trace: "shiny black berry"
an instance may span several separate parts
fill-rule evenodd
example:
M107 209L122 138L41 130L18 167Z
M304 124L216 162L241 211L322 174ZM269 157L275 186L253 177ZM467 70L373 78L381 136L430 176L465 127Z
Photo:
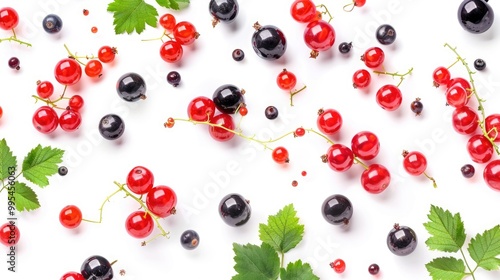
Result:
M474 68L479 71L481 71L485 69L486 67L486 62L482 59L479 58L474 61Z
M234 114L240 105L240 104L244 103L244 97L243 95L244 91L231 84L226 84L217 88L213 94L212 99L216 107L221 113Z
M463 176L463 177L467 178L471 178L473 177L475 173L475 169L473 165L469 164L466 164L461 167L461 172Z
M57 33L62 30L63 23L61 18L57 15L53 14L49 14L43 19L42 24L44 30L48 33L55 34L53 33Z
M395 224L393 228L390 231L387 237L387 245L390 251L396 255L401 256L405 256L410 254L416 249L417 245L417 238L416 234L410 227L404 226L400 226L399 224Z
M67 167L63 166L60 166L58 169L58 173L60 176L64 176L67 175L68 171Z
M176 71L172 71L168 73L166 78L168 83L173 86L176 87L180 84L181 79L181 75Z
M339 44L339 47L338 48L340 53L345 54L349 53L352 48L352 44L351 42L347 43L348 42L342 42L343 43Z
M199 244L200 240L199 236L197 232L193 230L185 230L181 235L180 240L182 247L188 250L192 250L196 248Z
M220 21L228 23L232 22L236 17L238 15L239 7L237 0L211 0L209 3L209 11L214 18L213 25L214 26Z
M284 33L280 29L275 26L271 25L260 26L257 22L253 27L257 30L253 33L251 41L252 46L257 55L262 58L268 60L274 60L278 59L283 56L287 48L287 42Z
M491 27L494 21L494 14L493 10L490 5L486 1L482 0L464 0L460 5L458 9L458 19L460 24L466 31L477 34L485 32Z
M379 42L381 44L385 45L389 45L393 43L396 39L396 32L394 28L390 25L386 24L382 24L384 25L379 26L376 31L376 38Z
M278 109L274 106L267 106L265 110L265 114L266 118L272 120L277 118L278 116Z
M227 194L220 202L219 207L219 215L227 225L235 227L243 225L249 221L251 214L251 208L247 200L242 196L238 194Z
M417 116L421 114L423 110L423 103L419 100L421 100L420 98L416 98L410 105L411 111L417 115Z
M245 55L244 54L243 50L239 49L235 49L232 53L232 57L235 61L239 61L238 62L243 60Z
M347 225L349 222L353 214L353 208L351 203L349 199L344 196L339 194L335 194L328 197L323 203L321 208L324 219L331 224L336 225Z
M81 267L81 273L85 280L109 280L113 279L113 270L109 261L105 258L101 256L96 255L88 258L84 261Z
M100 133L105 139L110 140L115 140L121 137L124 132L125 128L125 125L122 119L118 115L112 114L107 114L109 115L105 115L100 121L99 124L98 129Z
M146 99L146 85L144 80L139 74L133 73L126 73L119 78L116 85L116 89L119 96L124 100L130 102L137 102L135 101Z

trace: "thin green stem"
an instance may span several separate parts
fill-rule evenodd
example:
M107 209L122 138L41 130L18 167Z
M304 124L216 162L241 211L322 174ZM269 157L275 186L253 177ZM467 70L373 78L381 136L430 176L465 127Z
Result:
M462 249L460 247L460 252L464 261L465 264L467 268L470 272L471 277L475 280L474 271L472 270L471 269L468 263L464 253Z
M394 77L399 77L400 79L399 83L395 86L399 87L402 83L406 76L411 74L413 70L413 67L407 71L407 72L403 74L399 74L398 72L377 71L378 70L372 71L376 74L381 75L388 75Z
M0 190L0 194L5 188L6 190L5 183L2 179L2 188Z
M293 96L306 89L307 87L305 84L301 89L291 92L290 93L290 106L294 106L293 103Z
M143 39L140 41L154 41L159 40L163 42L163 37L165 37L165 36L170 39L172 40L174 39L171 35L167 33L167 30L164 30L164 31L160 37L147 39Z
M424 176L426 176L428 179L432 181L434 189L435 188L437 188L437 184L434 178L430 176L425 172L423 172Z
M451 65L446 68L449 69L455 65L456 63L460 62L460 59L456 59L456 61L451 64Z
M336 144L333 141L324 135L318 132L313 129L305 129L306 131L311 132L319 136L324 139L331 145Z
M65 43L64 46L64 47L68 53L69 57L76 60L78 63L84 66L86 65L86 64L79 60L79 57L72 53L69 49Z
M284 268L284 252L281 252L281 260L280 267L283 268Z
M333 18L332 14L330 12L327 7L323 4L321 4L316 6L317 8L321 8L325 11L320 13L328 15L329 19L327 21L329 24L330 22Z
M0 43L4 41L16 42L22 45L27 45L25 46L29 47L33 46L29 43L18 39L14 29L12 29L11 28L13 36L5 38L1 39L0 38Z
M39 96L33 95L31 96L37 101L41 101L54 108L55 108L63 110L67 109L57 106L57 102L67 98L64 97L66 92L67 86L68 85L65 85L63 91L63 92L60 96L60 97L54 100L40 98Z
M355 6L355 2L353 0L352 2L343 6L343 10L347 12L350 12L354 10Z
M103 210L104 206L108 201L109 203L110 198L112 197L121 191L121 189L118 189L108 196L106 198L99 209L99 219L97 222L96 220L82 219L82 221L93 223L101 223L103 218Z

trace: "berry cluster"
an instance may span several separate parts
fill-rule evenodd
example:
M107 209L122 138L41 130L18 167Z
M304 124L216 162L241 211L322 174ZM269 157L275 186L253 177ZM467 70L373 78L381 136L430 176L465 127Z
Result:
M64 274L59 280L109 280L113 279L114 275L112 266L116 261L111 263L105 258L99 255L93 255L84 260L82 264L79 272L72 271Z

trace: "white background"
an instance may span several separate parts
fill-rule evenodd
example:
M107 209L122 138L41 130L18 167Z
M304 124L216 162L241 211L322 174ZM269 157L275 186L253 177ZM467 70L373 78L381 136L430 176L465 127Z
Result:
M462 178L459 167L471 161L465 148L468 137L457 134L450 125L452 108L445 106L443 90L432 87L431 73L437 66L449 66L456 59L451 51L442 46L446 42L458 47L458 51L471 63L480 56L487 62L487 70L475 75L479 94L486 99L486 113L498 113L500 79L497 53L500 29L497 21L486 34L476 35L465 32L456 20L459 1L403 0L367 1L366 6L348 13L341 10L346 1L325 1L334 16L332 23L337 37L334 47L313 60L303 40L304 25L293 21L289 11L292 1L240 0L240 12L234 24L212 27L207 1L194 1L187 10L172 13L179 19L192 22L201 35L194 45L186 48L181 63L167 65L159 56L160 41L144 42L140 40L161 36L162 29L150 27L141 35L114 35L111 14L106 11L108 1L25 1L3 0L0 5L14 7L20 15L20 23L16 30L19 37L33 44L31 48L7 42L0 43L0 105L5 110L0 125L0 137L5 138L19 160L38 143L66 149L64 164L70 169L67 177L53 176L49 187L36 190L42 207L38 210L18 215L21 238L17 253L17 273L8 273L6 262L0 264L0 279L58 279L67 271L78 271L83 259L96 254L118 261L114 266L115 272L124 268L128 273L115 279L229 279L234 276L232 242L259 244L258 225L287 204L293 203L305 228L304 240L286 255L285 263L299 259L310 263L320 279L373 279L366 270L371 263L380 264L381 272L377 279L429 279L425 264L443 253L428 251L424 243L428 236L423 226L431 204L462 214L468 238L499 223L500 194L487 187L482 178L483 165L475 164L477 174L471 179ZM380 196L367 193L360 185L361 166L354 166L345 173L335 173L319 160L329 147L324 140L312 134L299 138L288 137L275 144L288 147L291 162L285 167L274 163L269 152L238 137L226 144L212 140L205 127L178 122L173 129L164 129L163 124L168 117L186 117L187 102L199 95L211 97L217 86L230 83L246 90L246 103L250 112L240 124L244 133L263 139L277 137L298 127L316 128L316 111L321 108L336 108L345 120L341 132L332 139L349 146L352 135L364 129L377 133L381 143L380 155L372 162L382 163L391 171L392 183ZM85 218L97 220L102 200L116 189L112 181L124 182L128 171L136 165L144 165L154 172L156 183L171 186L178 195L178 214L161 222L170 233L170 239L159 239L145 247L125 232L124 219L139 207L134 201L116 196L106 205L102 224L83 223L77 230L64 229L58 221L59 211L68 204L79 205ZM61 93L53 75L54 64L67 55L63 45L80 54L95 54L102 45L116 46L119 52L114 63L104 65L104 74L98 81L83 76L79 84L68 89L68 94L81 94L84 98L83 122L78 132L65 134L60 128L52 135L42 135L32 127L31 118L38 105L33 100L37 80L51 80ZM404 72L414 66L414 73L400 85L404 96L402 106L395 112L383 111L375 101L376 90L385 83L398 83L387 76L375 77L367 91L353 90L351 79L353 72L365 67L358 57L370 46L380 46L373 35L376 27L387 22L398 30L395 45L382 46L386 53L385 70ZM253 52L250 41L255 21L280 27L289 41L284 58L273 62L262 60ZM221 198L231 192L239 193L252 202L252 218L244 227L232 228L223 223L216 209ZM353 203L354 215L348 230L328 224L321 215L320 207L324 199L335 193L345 194ZM417 233L419 245L410 256L396 257L386 247L386 237L394 223L410 226ZM127 72L138 72L147 82L147 100L127 104L114 91L117 78ZM409 176L402 170L402 149L422 151L428 159L428 173L437 179L437 190L426 178ZM118 113L126 123L125 133L119 142L106 141L96 132L99 119L107 113ZM300 85L306 84L308 89L295 96L295 107L289 107L289 95L277 87L275 77L285 67L296 75ZM44 32L40 23L47 13L59 14L64 22L62 33L53 36ZM180 233L192 228L200 234L201 242L195 251L184 250L179 243ZM171 69L182 74L181 86L173 89L164 78ZM345 259L347 270L337 275L327 264L338 258ZM417 96L423 100L424 112L417 118L410 110L410 104ZM264 108L274 104L280 111L280 117L272 122L264 117ZM340 55L337 48L341 41L353 42L354 47L349 56ZM477 280L499 279L500 273L477 270ZM241 63L233 61L230 54L234 48L242 48L247 56ZM16 72L6 66L12 55L21 59L21 70ZM6 194L1 192L0 216L7 217ZM453 77L467 74L460 64L451 69ZM98 26L98 34L90 33L91 26ZM86 18L81 12L84 8L91 12ZM291 187L292 180L298 180L298 188ZM157 6L161 15L169 10ZM492 1L491 5L498 10L498 2ZM0 37L11 36L3 30Z

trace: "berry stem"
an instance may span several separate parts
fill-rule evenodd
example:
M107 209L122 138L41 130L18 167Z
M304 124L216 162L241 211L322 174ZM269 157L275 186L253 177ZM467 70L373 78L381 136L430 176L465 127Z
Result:
M399 77L400 79L399 84L398 82L397 87L399 87L405 78L405 76L412 74L413 68L412 66L407 72L403 74L399 74L398 72L394 72L380 71L375 70L373 71L375 74L382 75L389 75L393 77Z
M456 61L451 64L451 65L446 68L449 69L455 65L456 63L460 62L460 59L456 59Z
M102 222L103 214L103 210L104 206L108 201L109 203L110 198L112 197L121 191L122 190L118 189L108 196L106 198L99 209L99 220L95 220L83 219L82 217L82 221L84 221L92 223L100 223Z
M305 85L300 89L295 91L291 91L290 94L290 106L294 106L293 103L293 96L302 91L306 89L308 87Z
M473 76L476 72L471 70L468 64L462 56L457 52L456 48L450 47L452 46L445 42L444 46L449 48L457 57L457 60L461 62L466 69L468 73L470 83L472 88L470 89L465 89L471 91L471 95L474 96L478 103L478 109L481 114L481 121L479 121L479 125L481 128L483 136L490 142L498 155L500 155L500 150L494 141L495 137L490 137L488 131L486 131L485 123L486 115L483 104L486 101L480 97L477 92L474 81Z
M355 6L355 2L353 0L352 2L347 4L343 6L343 10L347 12L352 12L354 10Z
M470 272L471 277L475 280L475 276L474 273L475 269L473 270L472 271L468 263L464 253L462 249L463 248L460 248L460 252L464 261L465 264L467 268ZM477 270L477 267L476 268Z
M67 87L67 85L65 85L63 91L63 92L60 96L60 97L54 100L40 98L39 96L33 95L31 96L36 99L35 103L40 100L41 101L46 103L46 104L51 106L51 107L63 110L66 110L66 108L59 107L56 103L60 101L61 100L66 99L68 99L64 97Z
M434 189L435 188L437 188L437 184L434 178L430 176L425 172L423 174L430 180L432 181Z
M74 59L80 64L84 66L87 65L78 59L82 57L79 57L77 56L70 51L66 44L64 44L64 47L68 53L69 57L69 58Z
M18 39L14 29L12 29L12 34L14 34L10 37L5 38L1 39L0 40L0 44L3 41L11 41L16 42L22 45L27 45L25 46L29 47L33 46L29 43Z
M159 40L163 42L163 37L165 37L165 36L172 40L174 39L174 38L170 36L171 35L167 33L167 30L164 30L164 31L160 37L154 38L140 40L143 41L154 41Z
M284 266L284 252L281 252L281 258L280 267L283 268Z
M321 8L325 10L324 11L320 13L328 15L329 19L327 21L329 24L330 22L333 18L332 14L330 12L326 6L327 5L321 4L316 6L317 8Z

